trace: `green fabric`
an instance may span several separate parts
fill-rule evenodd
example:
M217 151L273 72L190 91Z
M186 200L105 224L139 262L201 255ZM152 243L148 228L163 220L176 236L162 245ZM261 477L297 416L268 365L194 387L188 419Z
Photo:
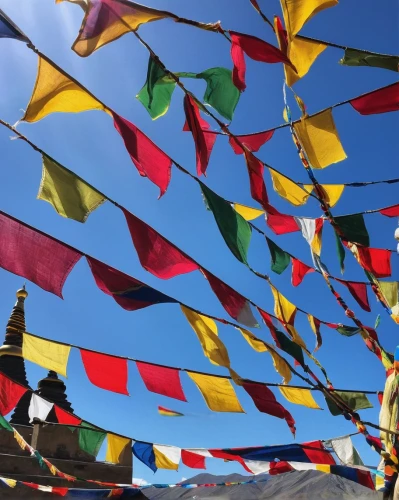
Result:
M342 216L334 217L334 220L342 232L344 239L345 239L351 242L360 244L367 247L370 245L369 236L365 225L364 218L362 214L354 214L356 215Z
M95 457L96 457L106 436L106 432L101 432L90 430L91 429L98 429L98 428L84 421L82 421L80 425L81 427L79 430L79 447L84 451Z
M302 348L297 344L291 340L283 333L277 330L275 332L280 348L291 356L299 362L301 366L304 366L304 358Z
M252 231L250 226L244 218L233 209L231 205L203 184L199 183L206 202L209 208L212 212L219 229L227 245L236 258L242 263L247 264L247 254L251 238Z
M271 256L271 268L275 273L280 274L287 268L290 263L290 255L283 250L273 241L266 237L267 242Z
M3 429L13 432L13 429L6 419L0 414L0 428Z
M360 329L357 327L353 327L347 326L341 325L343 326L340 326L336 329L341 335L349 337L353 336L359 333Z
M340 269L342 274L344 273L345 265L344 267L345 255L345 250L343 246L340 238L338 234L334 231L335 236L336 240L336 247L340 265Z
M338 395L344 401L346 405L354 411L356 411L369 408L373 408L373 406L368 399L364 393L356 392L346 392L334 391L334 393ZM343 413L339 408L330 398L326 397L326 402L330 411L333 416L341 415Z
M390 308L394 307L398 302L398 282L386 282L378 280L377 281L382 293L388 304Z
M349 49L345 49L345 53L343 58L339 62L344 65L351 66L365 66L376 67L393 71L398 72L399 56L386 55L375 53L357 50L348 48Z
M364 464L356 448L353 445L353 451L352 464L350 465L355 465L364 466Z

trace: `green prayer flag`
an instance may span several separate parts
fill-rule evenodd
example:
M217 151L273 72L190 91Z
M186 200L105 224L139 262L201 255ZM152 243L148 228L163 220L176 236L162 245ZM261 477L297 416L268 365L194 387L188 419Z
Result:
M345 258L345 250L343 246L340 238L338 234L334 231L335 236L336 240L336 247L340 265L341 274L343 274L345 268L344 264Z
M399 70L399 56L387 55L370 52L347 48L345 51L344 57L339 61L341 65L354 66L363 66L376 67L393 71L398 72Z
M37 198L46 201L51 204L54 208L61 216L75 220L79 222L85 222L90 213L93 211L107 199L95 189L73 173L45 155L42 156L43 161L42 178Z
M398 302L398 282L386 282L378 280L377 281L380 289L390 308L394 307Z
M82 421L80 425L79 432L79 446L82 450L95 457L96 457L106 436L106 433L101 431L95 430L89 430L92 429L98 429L98 428L88 423L89 422Z
M364 218L362 214L357 214L353 215L343 216L334 217L334 220L340 229L344 238L348 241L362 245L367 247L370 245L369 236L365 225Z
M291 356L299 362L301 366L305 366L303 352L301 347L286 336L285 334L278 330L275 330L275 334L280 348Z
M212 212L219 229L227 245L236 258L242 263L247 264L247 253L251 238L252 231L250 226L244 218L233 209L231 205L203 184L199 183L206 202L209 208Z
M267 237L266 238L267 242L271 256L271 268L275 273L280 274L287 268L290 263L290 255L283 250L273 241Z
M364 393L358 392L348 392L334 391L334 394L338 395L345 403L346 405L354 411L356 411L364 409L373 408L373 406L368 399ZM328 397L325 397L327 405L330 411L333 416L341 415L342 413L341 409L337 406L333 400Z
M338 326L336 329L340 334L344 336L351 337L359 333L360 332L360 328L356 327L352 327L343 325Z
M13 429L7 420L0 414L0 428L3 429L13 432Z

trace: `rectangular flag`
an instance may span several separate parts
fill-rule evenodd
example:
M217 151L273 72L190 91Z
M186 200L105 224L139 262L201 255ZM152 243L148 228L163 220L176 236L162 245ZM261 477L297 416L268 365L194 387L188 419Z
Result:
M187 401L183 391L180 379L180 373L178 369L165 367L137 361L136 364L141 377L147 389L151 392L182 401Z
M354 66L362 66L375 67L390 70L395 72L399 72L399 57L397 56L387 55L381 54L349 48L345 49L344 57L339 61L341 65Z
M153 449L155 457L155 464L157 468L162 469L178 470L179 465L181 457L181 449L175 446L161 445L154 444Z
M2 373L0 373L0 413L2 416L6 415L12 411L15 407L18 402L27 390L26 388L12 381L12 380Z
M132 445L132 440L121 436L110 433L107 433L107 447L105 461L110 463L117 464L121 464L121 457L127 447L129 447L129 452Z
M311 392L309 389L303 389L291 387L286 387L280 386L279 389L283 396L290 402L294 404L302 405L312 409L321 409L315 401Z
M134 441L132 449L133 455L137 458L144 464L150 468L154 473L157 471L157 467L155 463L155 456L153 446L153 444L139 441Z
M349 101L353 108L359 113L363 115L369 115L390 112L399 110L399 82L395 83L373 91L353 99Z
M112 356L96 352L79 349L84 367L87 375L91 383L103 389L114 392L126 395L129 395L127 387L128 377L128 364L127 359Z
M305 23L318 13L327 8L333 7L338 4L338 0L281 0L281 4L283 12L284 20L289 39L293 38L301 29Z
M67 376L66 372L71 346L62 344L39 338L23 332L22 352L22 356L26 359L43 367L49 370L52 370L66 377Z
M45 421L48 415L52 409L55 404L45 400L36 394L32 392L28 413L31 424L35 417L42 421Z

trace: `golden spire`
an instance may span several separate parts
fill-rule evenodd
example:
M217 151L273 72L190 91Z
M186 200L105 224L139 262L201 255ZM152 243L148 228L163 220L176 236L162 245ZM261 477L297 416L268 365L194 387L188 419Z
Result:
M0 348L0 356L9 355L22 357L22 342L23 338L22 335L26 328L25 319L24 302L28 295L24 285L23 287L16 292L17 301L12 311L6 327L6 332L4 344Z

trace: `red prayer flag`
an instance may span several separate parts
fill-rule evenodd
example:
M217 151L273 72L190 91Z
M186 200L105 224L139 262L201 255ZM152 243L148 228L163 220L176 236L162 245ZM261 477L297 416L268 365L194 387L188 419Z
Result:
M398 205L394 205L394 206L379 210L379 213L385 216L390 217L398 217L399 215L399 203Z
M0 415L4 416L11 412L15 407L18 402L25 393L27 389L20 385L16 383L2 373L0 373Z
M236 461L242 465L245 470L251 474L253 474L253 472L246 464L244 459L238 455L233 454L227 452L222 449L210 449L208 450L214 458L217 458L229 461Z
M128 374L128 370L127 359L119 358L105 354L79 349L86 373L91 383L102 389L126 395L129 395L127 388Z
M166 191L170 182L172 161L166 153L164 152L155 144L139 129L133 124L114 112L112 112L115 127L123 139L125 146L130 156L140 175L148 178L156 185L160 188L160 198Z
M347 287L351 294L360 306L363 309L368 312L372 312L371 311L368 299L367 289L367 285L364 283L360 283L356 282L346 281L338 279L339 282Z
M20 222L0 211L0 267L8 271L31 281L43 289L52 293L62 298L62 288L67 277L77 262L81 258L82 254L76 250L43 233Z
M121 208L125 216L128 227L141 264L145 269L154 275L162 279L168 279L178 275L188 273L193 271L199 269L199 265L151 227L123 208Z
M274 129L267 131L246 135L236 135L235 137L245 146L251 151L256 152L267 142L271 139L274 133ZM243 148L237 142L234 138L230 135L229 142L235 154L243 154L244 152Z
M296 221L294 216L289 215L280 213L279 211L269 204L266 210L266 222L269 228L277 235L300 231L298 224Z
M277 16L274 16L274 26L280 50L285 54L289 53L288 52L288 44L287 33L283 26L281 19Z
M384 249L357 246L358 254L360 263L363 268L368 271L374 274L375 277L380 278L387 277L391 276L391 264L390 260L391 256L391 251Z
M200 116L200 112L198 106L191 96L186 94L184 98L184 107L186 119L186 122L183 128L184 131L191 131L194 140L196 152L196 167L198 176L205 175L211 153L217 137L217 135L207 133L206 130L210 128L209 124Z
M315 269L311 267L299 260L293 257L291 258L292 264L292 284L293 286L297 286L302 283L303 279L305 276L307 274L315 271Z
M244 91L246 87L245 80L245 75L246 65L244 56L244 52L251 58L254 60L267 63L276 63L281 62L286 63L292 66L291 62L281 50L274 46L254 36L244 34L232 31L230 33L232 45L231 46L231 57L234 65L233 74L233 81L235 85L240 91Z
M82 421L83 420L74 415L66 411L60 407L58 405L54 404L54 408L58 423L62 424L73 425L77 425L78 427Z
M272 475L276 475L288 472L295 470L288 462L284 461L281 461L277 462L270 462L270 467L269 474Z
M186 402L186 398L184 394L180 379L179 371L177 369L164 367L142 362L136 362L140 375L147 389L151 392Z
M280 349L280 344L276 335L276 329L275 325L274 325L271 317L270 314L258 307L257 308L257 309L263 320L265 324L269 329L272 336L278 348L279 347Z
M318 440L318 441L307 442L300 444L304 452L308 457L311 463L331 465L336 465L335 461L333 457L329 451L325 449L322 442Z
M262 384L243 382L243 387L252 399L255 405L259 411L276 417L281 419L285 419L293 435L295 436L295 422L291 414L278 402L270 389L266 386Z
M356 98L349 101L353 108L361 114L366 115L395 111L399 110L399 82L398 82L388 86L378 89Z
M181 457L182 463L188 467L193 468L202 469L206 469L205 462L205 456L199 455L190 451L182 449L181 452Z
M252 198L258 202L265 209L269 206L269 202L265 184L263 176L264 166L262 162L249 152L244 153L248 171L250 182L250 186L251 194Z

